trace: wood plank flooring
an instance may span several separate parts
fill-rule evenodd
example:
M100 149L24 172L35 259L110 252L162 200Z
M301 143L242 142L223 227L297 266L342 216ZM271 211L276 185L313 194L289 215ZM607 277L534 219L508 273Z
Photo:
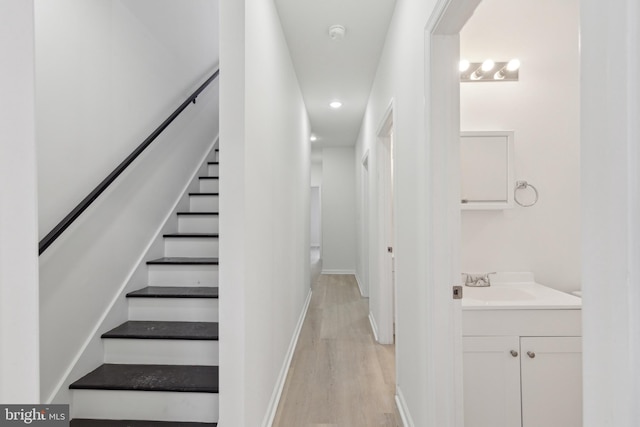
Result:
M394 402L395 374L394 345L379 345L374 340L368 319L368 299L361 297L353 275L320 275L312 287L313 293L307 315L297 345L274 422L273 427L403 427Z

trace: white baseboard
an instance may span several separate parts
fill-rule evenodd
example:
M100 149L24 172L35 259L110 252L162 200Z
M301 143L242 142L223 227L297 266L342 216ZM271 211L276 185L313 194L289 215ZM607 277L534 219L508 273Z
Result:
M283 364L274 389L262 427L272 427L278 406L283 390L289 369L295 350L297 343L308 309L312 294L311 289L309 292L294 332Z
M355 270L349 269L323 269L321 274L334 275L355 275Z
M368 316L371 327L373 332L374 338L376 342L379 342L378 335L378 330L377 325L374 318L372 313L370 312Z
M356 270L355 277L360 293L360 295L365 298L366 298L369 296L364 294L362 285L361 284L361 280Z
M402 392L398 386L396 392L395 401L402 421L403 427L416 427L412 419L408 408Z

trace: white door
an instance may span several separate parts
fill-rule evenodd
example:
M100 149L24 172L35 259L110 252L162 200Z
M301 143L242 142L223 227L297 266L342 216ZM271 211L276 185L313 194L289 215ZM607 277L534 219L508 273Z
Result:
M520 353L518 336L486 336L481 337L463 337L464 397L464 427L520 427L521 419L520 390ZM546 426L540 423L539 427Z
M522 415L522 427L582 427L582 352L581 337L521 337Z
M380 240L381 245L378 249L380 263L379 267L381 307L381 316L379 328L379 343L390 344L394 342L395 308L394 269L393 196L393 133L391 121L386 129L385 133L380 135L379 142L379 162L378 187L380 192L379 205L380 220L379 225Z

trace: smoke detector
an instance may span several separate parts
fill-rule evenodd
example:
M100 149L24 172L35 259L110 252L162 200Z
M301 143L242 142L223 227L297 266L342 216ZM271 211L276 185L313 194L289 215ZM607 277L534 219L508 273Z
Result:
M334 25L330 27L329 28L329 35L332 40L341 40L344 38L346 31L345 27L341 25Z

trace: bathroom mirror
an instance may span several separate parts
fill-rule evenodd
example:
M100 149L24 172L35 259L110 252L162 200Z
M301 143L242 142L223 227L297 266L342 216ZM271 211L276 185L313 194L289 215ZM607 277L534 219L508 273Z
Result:
M461 133L461 209L469 210L474 209L503 209L513 207L513 190L514 186L513 161L514 132L510 131L466 131Z

